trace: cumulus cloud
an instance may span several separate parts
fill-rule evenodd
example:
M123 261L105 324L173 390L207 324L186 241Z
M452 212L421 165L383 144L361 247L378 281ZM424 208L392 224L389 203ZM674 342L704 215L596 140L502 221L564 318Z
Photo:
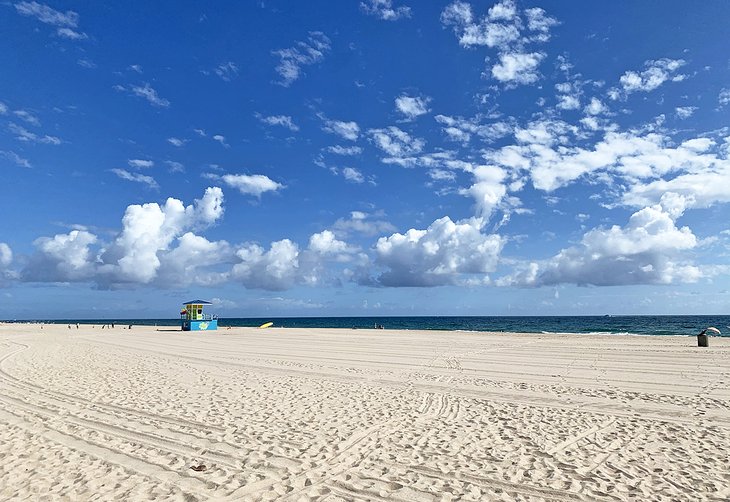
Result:
M323 255L333 255L348 254L354 252L355 249L342 240L338 240L335 235L331 230L325 230L319 233L316 233L310 236L309 245L309 249L318 254Z
M426 97L402 95L395 99L395 103L397 111L404 115L407 120L413 120L419 116L423 115L429 112L428 105L432 98Z
M458 0L445 7L441 14L441 21L444 26L453 28L461 46L468 48L478 46L484 46L497 50L498 62L489 69L488 75L509 87L534 83L540 78L538 67L545 57L543 52L527 49L530 44L547 42L550 37L550 28L557 24L557 20L547 15L543 9L533 8L520 12L513 0L503 0L494 4L482 18L478 19L469 3Z
M132 173L123 169L115 168L110 170L120 178L125 180L143 184L153 189L159 189L159 185L153 177L145 175L138 173Z
M409 134L394 126L392 126L382 129L372 129L368 130L368 134L377 147L389 156L396 158L401 158L421 152L425 144L424 140L410 136Z
M594 116L605 113L608 109L601 101L600 99L593 97L588 105L584 108L584 112L588 115Z
M218 65L214 71L218 77L225 81L230 81L234 79L238 76L239 72L238 66L234 63L230 61Z
M586 148L571 146L572 140L578 131L572 126L563 121L535 121L524 128L518 128L515 133L516 144L487 152L484 158L510 171L527 171L535 188L540 190L551 191L566 185L585 175L595 175L601 172L624 178L631 183L648 178L658 178L673 172L686 171L698 172L706 170L716 158L697 149L708 148L712 144L705 141L686 142L673 147L669 138L656 133L639 134L635 132L607 132L602 139L592 146Z
M393 0L368 0L365 2L361 2L360 7L363 12L383 20L394 21L403 18L408 18L411 14L411 9L407 6L403 6L393 7Z
M697 107L691 106L687 106L683 107L676 107L675 112L676 116L681 119L686 119L692 116L697 109Z
M159 96L156 90L151 87L149 83L145 83L142 85L132 85L128 86L120 85L115 85L114 89L121 92L125 92L134 96L144 99L153 106L166 108L170 106L170 101Z
M274 181L264 175L227 174L220 176L212 174L207 174L206 177L212 179L220 180L233 188L238 190L245 195L252 195L260 198L262 194L270 191L274 192L284 188L284 185Z
M668 284L680 282L695 282L704 275L701 269L682 258L682 253L697 247L698 240L688 227L677 227L675 221L683 212L683 200L675 194L667 194L660 204L644 208L634 213L624 227L616 225L609 228L595 228L584 235L580 245L564 249L546 262L535 262L525 265L521 271L499 280L497 284L510 285L540 286L567 283L602 286L638 284Z
M58 234L51 238L43 237L36 239L34 244L39 252L32 256L28 265L24 269L21 275L22 280L31 281L59 282L64 281L81 281L91 279L95 272L95 261L90 249L91 245L97 242L97 237L85 230L73 230L67 234Z
M301 76L303 66L313 65L322 61L325 55L330 49L330 39L321 32L310 32L307 41L300 41L290 48L274 51L273 54L279 57L280 61L276 67L276 71L282 79L275 83L288 87Z
M537 69L541 61L545 58L545 54L541 52L523 53L518 53L506 53L500 54L499 63L492 67L491 73L494 78L502 82L521 84L527 84L535 82L539 79L539 73Z
M247 244L236 251L236 256L239 262L234 265L231 272L232 278L238 281L248 288L271 290L285 290L296 284L299 271L299 247L287 238L273 243L267 251L258 244Z
M657 60L647 60L644 65L646 69L640 72L634 71L627 71L621 76L619 80L623 93L613 93L609 95L614 99L636 92L649 92L654 90L667 81L680 81L687 77L682 74L677 74L677 70L687 63L680 59L676 60L665 58Z
M479 218L454 222L447 216L434 221L426 230L409 229L405 234L395 233L388 237L381 237L377 242L375 249L377 263L386 270L376 278L380 285L392 287L414 287L435 286L475 282L484 284L489 281L488 273L495 271L504 240L498 235L490 235L482 233L483 222Z
M355 121L340 121L327 119L322 116L321 117L324 121L324 125L322 129L327 132L338 135L344 139L351 141L355 141L358 139L360 132L360 127Z
M154 280L161 265L164 254L169 250L173 241L188 231L209 226L219 219L223 214L223 193L219 187L208 187L205 192L203 198L195 201L192 205L186 206L178 199L168 198L164 205L149 203L141 205L130 205L125 212L122 222L122 230L111 246L102 253L100 258L103 263L99 269L99 273L104 275L112 282L150 283Z
M256 114L256 117L263 123L268 125L285 127L290 130L295 132L299 130L299 127L295 124L290 116L284 115L263 116L259 114Z

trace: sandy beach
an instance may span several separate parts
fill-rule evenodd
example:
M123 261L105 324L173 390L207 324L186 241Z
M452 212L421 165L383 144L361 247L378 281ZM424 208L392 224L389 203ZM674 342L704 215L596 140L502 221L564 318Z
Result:
M185 333L169 328L142 327L106 329L88 326L0 324L0 500L315 500L478 501L729 500L730 490L730 339L712 338L708 349L698 349L695 337L605 336L313 329L223 329L213 333Z

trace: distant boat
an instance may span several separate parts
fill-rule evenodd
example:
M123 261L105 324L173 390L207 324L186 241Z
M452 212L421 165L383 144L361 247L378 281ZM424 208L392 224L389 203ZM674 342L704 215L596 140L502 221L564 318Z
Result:
M260 326L259 325L259 329L268 328L272 326L273 326L274 323L272 322L269 322L265 323Z

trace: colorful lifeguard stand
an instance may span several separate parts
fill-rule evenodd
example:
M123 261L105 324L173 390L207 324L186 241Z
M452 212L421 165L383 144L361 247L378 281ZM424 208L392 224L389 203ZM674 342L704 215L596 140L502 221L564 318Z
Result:
M191 300L183 303L184 308L180 311L182 328L183 331L196 331L203 330L208 331L213 330L217 330L218 324L217 316L203 313L203 305L211 305L211 302L200 300Z

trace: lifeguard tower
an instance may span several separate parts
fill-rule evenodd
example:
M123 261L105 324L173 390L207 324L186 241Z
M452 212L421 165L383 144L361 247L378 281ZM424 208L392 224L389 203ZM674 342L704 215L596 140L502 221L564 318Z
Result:
M203 330L208 331L213 330L217 330L218 324L217 316L203 313L203 305L211 305L211 302L200 300L191 300L183 303L184 307L180 312L181 318L182 331L194 331Z

